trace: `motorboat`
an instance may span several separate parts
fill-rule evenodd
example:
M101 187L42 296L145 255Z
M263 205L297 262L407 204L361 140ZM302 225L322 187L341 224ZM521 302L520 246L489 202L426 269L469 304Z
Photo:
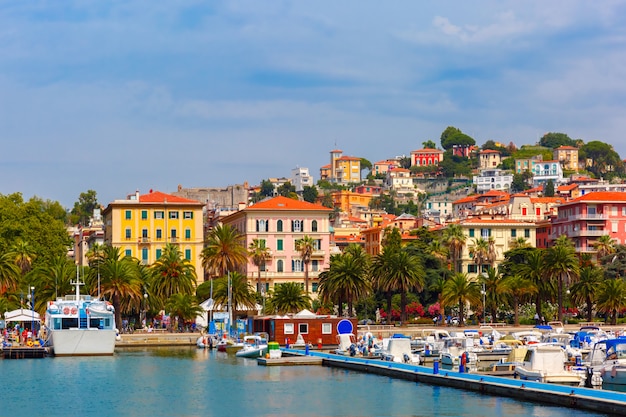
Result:
M49 339L52 351L57 356L80 356L103 355L113 355L118 332L115 326L115 311L111 303L86 295L80 294L80 286L84 284L77 279L74 283L76 293L48 302L45 318L45 324L49 333Z
M197 338L196 345L199 349L211 349L215 347L216 347L218 341L215 335L207 334L205 334Z
M599 375L602 379L602 384L621 385L626 385L626 337L622 336L616 338L603 340L596 342L588 357L587 364L593 375Z
M390 361L401 363L409 363L418 365L422 363L422 361L419 354L412 349L410 337L402 335L393 335L393 337L389 338L388 344L386 350L381 351L380 356L381 360Z
M267 338L263 337L259 335L247 335L249 336L244 336L243 347L235 353L237 357L256 358L265 356L266 353L268 353L268 343Z
M464 336L458 335L454 335L445 341L443 349L441 353L441 365L447 368L460 367L461 365L466 369L476 370L478 362L478 358L473 346L473 339L469 339Z
M357 354L356 339L355 335L352 333L337 334L337 339L338 345L334 352L335 353L341 355L350 356L354 356Z
M515 367L515 376L521 379L547 383L554 383L581 386L584 382L584 375L579 372L566 369L567 356L565 350L560 346L549 344L536 344L529 345L523 362Z
M216 345L216 349L220 352L232 353L236 353L238 351L243 348L243 342L238 342L228 338L224 334L224 337L218 341Z

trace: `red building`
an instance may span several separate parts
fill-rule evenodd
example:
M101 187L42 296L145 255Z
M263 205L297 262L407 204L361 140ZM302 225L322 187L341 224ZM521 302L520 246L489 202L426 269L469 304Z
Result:
M337 345L338 326L342 327L350 323L353 329L352 333L356 335L357 329L357 318L352 318L348 319L340 317L325 315L314 315L312 314L297 318L298 314L291 317L279 318L274 316L262 317L255 317L253 320L253 332L266 332L269 336L269 340L278 342L281 345L285 345L289 338L289 343L293 344L297 339L300 334L305 343L310 343L316 346L320 344L324 346Z
M436 149L421 149L417 150L411 151L411 166L430 166L434 165L437 166L443 159L444 151Z

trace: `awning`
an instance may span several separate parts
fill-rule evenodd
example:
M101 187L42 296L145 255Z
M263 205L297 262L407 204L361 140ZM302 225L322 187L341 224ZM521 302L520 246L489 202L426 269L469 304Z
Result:
M15 310L8 312L4 312L4 317L6 322L22 322L35 321L40 322L40 314L31 310L22 309Z

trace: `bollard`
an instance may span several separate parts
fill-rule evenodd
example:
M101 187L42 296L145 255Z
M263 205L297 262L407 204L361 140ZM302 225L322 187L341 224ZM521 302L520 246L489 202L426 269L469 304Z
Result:
M462 354L459 359L459 373L465 373L465 364L464 357Z
M309 345L310 344L306 343L305 348L305 355L309 355Z
M435 358L433 365L433 374L438 374L439 372L439 361L436 359Z

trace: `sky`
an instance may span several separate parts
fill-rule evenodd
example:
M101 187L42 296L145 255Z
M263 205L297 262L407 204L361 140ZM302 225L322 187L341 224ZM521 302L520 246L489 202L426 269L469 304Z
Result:
M396 0L389 2L364 0L268 1L26 1L0 0L0 194L22 193L26 200L34 196L71 208L83 191L95 190L102 205L136 192L172 192L181 187L217 187L248 182L253 185L268 177L289 177L293 168L306 166L317 181L320 167L329 163L331 149L373 161L409 154L429 139L440 145L440 135L447 126L455 126L482 144L489 140L520 145L536 143L545 132L562 132L577 140L609 142L623 158L626 151L626 1L553 0L549 1L432 1Z

